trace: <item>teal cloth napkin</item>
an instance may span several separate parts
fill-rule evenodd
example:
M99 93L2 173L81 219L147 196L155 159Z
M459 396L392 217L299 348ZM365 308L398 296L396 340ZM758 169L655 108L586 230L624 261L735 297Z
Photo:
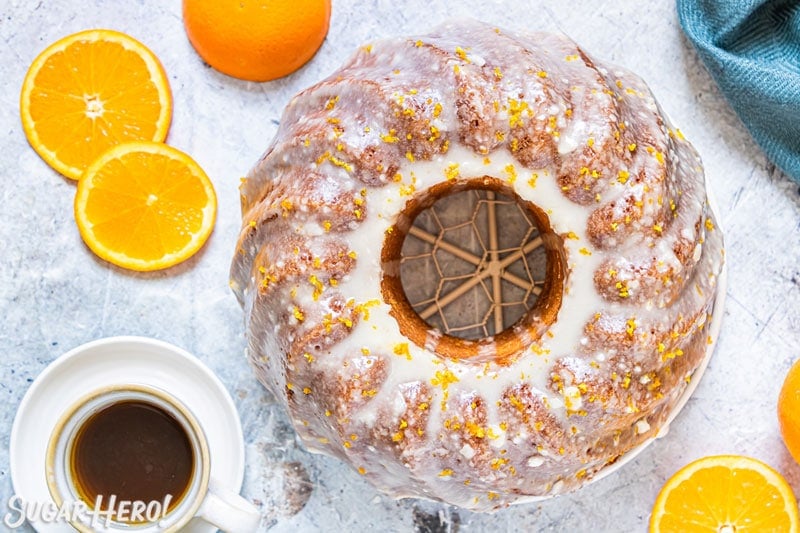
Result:
M766 155L791 178L800 183L800 0L677 0L680 24L723 93Z

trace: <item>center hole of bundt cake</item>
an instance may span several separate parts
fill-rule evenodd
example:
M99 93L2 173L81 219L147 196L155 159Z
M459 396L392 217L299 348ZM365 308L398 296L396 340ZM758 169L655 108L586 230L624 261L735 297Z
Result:
M469 350L470 345L446 340L487 341L526 322L532 323L545 307L552 306L539 298L552 300L553 287L548 275L563 252L552 253L554 248L562 248L549 226L546 214L534 205L521 199L504 183L493 178L484 177L455 185L440 184L408 203L395 228L403 237L391 236L384 244L384 292L405 335L415 341L409 330L424 328L426 339L430 330L438 330L449 347L444 355L452 358L454 351ZM560 283L558 301L560 306Z
M401 280L405 295L415 312L429 325L449 335L472 340L493 336L515 323L534 306L542 290L546 272L545 250L533 217L514 198L491 190L471 189L444 196L416 216L401 249Z

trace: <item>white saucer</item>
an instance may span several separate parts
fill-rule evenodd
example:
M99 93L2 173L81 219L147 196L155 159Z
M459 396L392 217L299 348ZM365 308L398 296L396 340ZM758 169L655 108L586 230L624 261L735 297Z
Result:
M211 476L227 488L239 493L244 475L244 442L239 417L234 404L224 385L200 360L183 350L165 342L141 337L112 337L91 342L73 349L50 364L31 385L19 406L10 435L9 455L12 481L16 496L30 506L52 502L45 478L45 459L48 440L56 422L64 410L88 392L104 386L121 383L139 383L160 388L174 395L190 409L205 429L211 456ZM46 533L75 532L66 522L50 523L34 520L31 524L37 531ZM196 519L183 530L191 533L214 532L216 527Z

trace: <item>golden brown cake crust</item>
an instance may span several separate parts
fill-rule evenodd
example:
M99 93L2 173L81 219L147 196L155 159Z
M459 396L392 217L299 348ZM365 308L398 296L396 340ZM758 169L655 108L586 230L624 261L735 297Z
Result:
M642 80L622 69L597 61L563 35L506 32L477 22L463 21L442 26L423 36L367 44L329 78L295 96L286 109L276 138L241 186L243 223L231 269L231 286L245 309L249 357L260 380L284 403L306 447L344 459L380 489L392 495L430 498L481 511L575 489L661 430L708 351L710 320L724 257L721 236L708 205L700 158L678 130L672 128ZM399 281L398 251L415 211L444 191L477 186L506 192L531 205L548 252L548 288L536 310L503 334L476 342L456 342L407 314Z

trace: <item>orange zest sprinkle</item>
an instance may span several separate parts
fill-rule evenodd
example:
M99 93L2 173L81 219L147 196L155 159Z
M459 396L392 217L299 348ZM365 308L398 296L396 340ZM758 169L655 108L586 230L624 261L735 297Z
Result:
M393 351L395 355L404 356L408 360L413 360L409 350L409 343L399 343L394 346Z
M436 371L435 376L430 380L432 385L440 387L444 390L447 390L449 384L458 382L459 380L457 376L453 372L448 369Z
M459 169L459 163L451 163L445 168L444 173L448 180L453 180L457 178L460 174Z

